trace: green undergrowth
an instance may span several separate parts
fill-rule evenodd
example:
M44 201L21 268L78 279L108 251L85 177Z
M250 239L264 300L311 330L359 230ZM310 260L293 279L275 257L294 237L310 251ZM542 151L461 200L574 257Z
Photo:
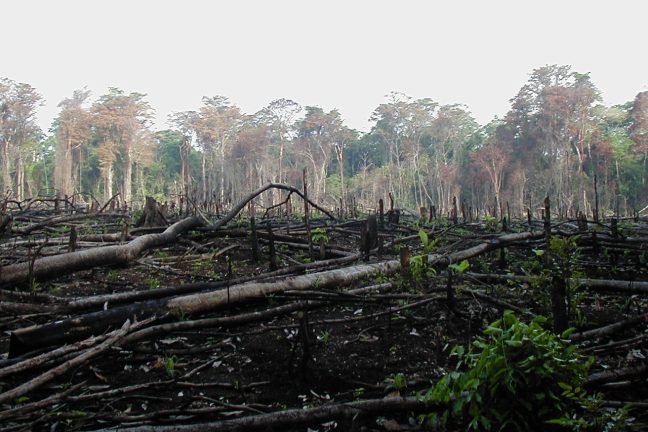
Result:
M529 323L520 322L511 311L506 311L501 318L484 329L484 335L476 338L468 351L461 345L452 349L451 356L457 359L456 367L425 393L420 395L421 399L433 405L447 408L419 417L429 430L527 431L544 430L556 430L601 431L626 430L631 422L629 416L613 419L611 411L599 410L595 412L590 409L601 396L590 395L582 388L593 360L578 353L577 348L566 340L570 332L558 336L544 329L545 319L539 316Z

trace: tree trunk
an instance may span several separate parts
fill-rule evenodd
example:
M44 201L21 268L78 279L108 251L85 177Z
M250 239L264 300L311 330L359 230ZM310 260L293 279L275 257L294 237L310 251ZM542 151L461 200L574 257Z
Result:
M160 234L150 234L139 237L127 244L93 248L65 254L44 257L33 261L33 277L37 280L44 280L79 270L106 265L123 265L135 259L145 250L174 241L178 235L190 229L204 225L203 221L196 217L190 217L176 223ZM30 278L29 261L5 266L0 268L0 285L23 283Z
M202 170L202 198L204 202L207 201L207 195L208 197L207 188L206 163L206 156L205 151L203 151L202 158L202 166L201 164ZM189 208L188 205L188 194L186 198L187 200L187 209Z
M213 309L288 290L305 290L316 286L320 289L346 285L358 280L380 274L386 276L397 273L401 267L399 259L372 264L365 264L303 275L272 282L249 282L218 290L134 304L75 317L53 323L16 330L11 334L10 351L11 355L17 355L43 346L75 341L93 333L98 334L128 318L136 316L140 318L154 314L162 315L168 312L195 314L204 313ZM544 232L526 232L504 235L468 249L447 255L432 254L428 258L429 265L447 266L452 262L458 262L508 245L513 242L525 241L542 237ZM100 249L131 253L141 252L145 246L153 247L172 240L181 230L180 224L185 224L184 229L188 229L200 222L195 218L189 218L175 224L162 234L143 236L124 246L108 246ZM79 259L76 255L91 250L39 259L34 263L34 271L42 272L43 267L40 263L63 257L59 262L68 263L58 267L56 271L70 268L69 262L78 263ZM0 284L3 278L13 273L4 270L18 265L4 267L0 273ZM91 266L106 264L104 256L94 262L84 261ZM23 279L27 280L29 276L25 268ZM77 265L74 269L89 268Z
M123 199L124 203L130 203L132 199L132 164L132 144L127 144L125 150L123 170Z
M192 432L219 431L224 432L270 430L305 430L307 425L320 424L325 423L330 420L337 420L344 425L343 430L365 430L365 426L360 426L365 416L383 416L395 413L419 413L435 411L435 407L414 397L388 397L380 399L361 400L345 403L335 403L317 407L289 409L275 412L257 414L245 417L201 423L167 426L163 425L110 428L97 430L97 432L112 432L118 430L124 432Z
M135 224L135 227L162 227L169 226L165 216L163 212L160 208L157 202L153 197L147 196L145 206L142 214Z
M93 334L98 334L111 327L122 323L125 319L138 317L140 319L157 314L173 313L198 314L230 305L288 290L303 290L311 288L316 284L321 289L350 284L360 278L380 273L391 274L399 270L399 261L389 261L383 263L355 266L294 277L275 282L250 282L214 291L149 301L99 311L52 323L20 329L13 332L11 336L9 355L13 357L40 347L55 345L81 339Z
M104 179L104 200L107 201L113 196L113 191L112 187L113 179L113 174L112 163L111 161L106 169L106 173Z
M0 193L3 196L7 190L13 190L12 185L10 173L9 154L9 142L4 138L0 143L0 171L2 172L1 177L2 181Z

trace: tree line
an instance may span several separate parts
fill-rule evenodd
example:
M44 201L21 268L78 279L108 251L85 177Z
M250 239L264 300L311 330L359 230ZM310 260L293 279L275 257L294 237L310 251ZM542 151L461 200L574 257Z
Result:
M602 209L632 213L647 206L648 120L648 91L641 92L624 105L603 106L600 93L588 75L573 71L570 66L547 65L534 70L513 99L508 114L485 125L478 124L464 104L442 105L429 98L415 99L401 93L392 93L371 113L371 130L365 134L347 127L338 111L302 105L288 99L276 99L255 114L247 114L224 96L204 97L196 110L172 113L167 121L171 128L155 131L151 125L154 111L143 94L113 88L93 101L89 90L78 90L59 104L60 111L47 134L36 124L36 110L44 101L36 89L27 84L0 77L0 184L5 197L18 200L37 195L73 195L105 201L117 194L124 203L141 202L146 194L165 200L186 199L198 205L209 203L225 206L268 181L302 187L302 169L307 168L310 196L328 206L344 207L359 203L371 208L390 193L401 207L435 206L440 214L448 213L454 199L471 209L496 213L504 208L517 215L539 208L545 195L550 195L563 215L592 214L596 200Z

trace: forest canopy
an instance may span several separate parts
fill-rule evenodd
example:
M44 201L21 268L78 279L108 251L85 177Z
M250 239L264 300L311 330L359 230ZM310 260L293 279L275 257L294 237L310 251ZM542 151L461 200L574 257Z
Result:
M144 94L113 88L95 98L86 89L77 90L58 104L59 112L48 133L39 129L35 112L44 102L36 87L0 77L0 186L6 198L21 200L34 195L73 195L105 201L118 193L123 203L142 203L148 194L167 201L185 196L196 203L234 204L247 192L271 181L301 187L303 168L308 169L309 190L315 201L334 207L354 202L372 208L390 192L401 207L435 206L441 214L450 209L453 198L476 210L504 208L517 215L537 208L548 194L563 214L591 213L597 198L600 208L625 213L643 210L648 204L647 170L648 146L648 91L644 91L623 105L603 106L600 93L588 74L576 72L569 66L548 65L535 69L510 102L508 114L482 126L473 118L468 107L460 104L443 105L429 98L416 99L394 91L370 114L371 128L367 134L348 128L338 110L327 111L317 106L303 106L289 99L274 100L257 113L245 113L225 96L205 96L195 110L172 113L166 130L153 130L153 108Z

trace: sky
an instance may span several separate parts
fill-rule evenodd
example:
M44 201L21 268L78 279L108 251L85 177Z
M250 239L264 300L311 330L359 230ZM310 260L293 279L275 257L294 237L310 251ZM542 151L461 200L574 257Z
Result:
M112 87L145 94L156 113L156 129L166 128L169 113L200 108L202 96L224 95L250 115L277 98L290 98L303 106L316 105L326 110L338 109L348 126L365 132L370 128L369 117L390 91L402 92L414 98L430 98L442 104L464 103L481 125L508 112L510 100L526 82L533 69L549 64L571 65L574 72L589 73L607 106L632 101L638 92L648 90L648 58L646 54L648 2L640 0L589 1L573 0L425 0L374 1L354 0L210 0L4 0L0 5L0 26L3 38L0 54L0 76L33 85L46 101L38 116L40 127L47 131L58 112L58 103L76 90L87 86L96 98Z

